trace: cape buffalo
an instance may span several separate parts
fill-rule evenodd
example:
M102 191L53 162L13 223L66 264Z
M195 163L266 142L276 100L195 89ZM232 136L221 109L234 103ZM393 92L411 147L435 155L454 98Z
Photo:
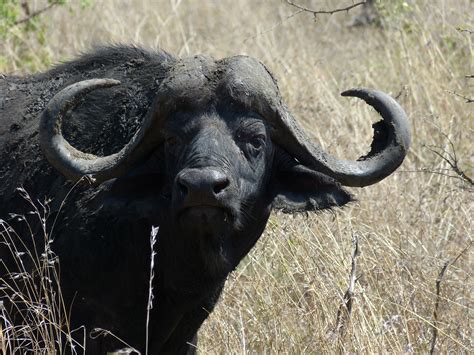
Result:
M145 333L150 271L150 229L159 225L153 280L154 301L149 320L149 354L193 352L198 329L216 304L227 276L258 240L273 208L291 213L329 209L349 203L353 198L342 186L362 187L376 183L388 176L402 163L410 144L409 126L403 109L389 95L370 89L353 89L341 95L362 98L384 118L374 125L375 134L370 153L356 161L342 160L325 152L307 137L284 102L274 77L260 61L246 56L234 56L218 60L205 56L176 58L162 51L154 52L134 47L116 46L100 48L44 73L25 77L0 76L0 217L24 239L18 250L38 247L42 225L31 220L28 228L11 213L25 213L25 202L14 189L21 186L36 198L50 197L47 231L53 228L51 250L59 257L61 289L66 309L70 311L71 329L84 325L88 331L96 327L106 329L140 351L145 352ZM2 283L9 284L15 267L5 242L0 247ZM88 340L87 347L89 353L104 353L122 345L111 341Z

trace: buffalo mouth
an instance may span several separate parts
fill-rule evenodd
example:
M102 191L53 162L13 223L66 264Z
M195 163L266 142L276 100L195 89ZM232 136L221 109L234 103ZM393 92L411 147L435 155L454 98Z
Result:
M229 208L209 205L199 205L186 207L180 210L177 216L179 228L186 241L196 255L200 255L200 259L209 275L223 275L230 271L231 263L230 248L232 230L234 229L235 219Z
M184 207L178 211L177 216L180 224L185 225L191 225L195 227L222 227L233 224L234 214L230 208L212 205L197 205L193 206L188 206Z

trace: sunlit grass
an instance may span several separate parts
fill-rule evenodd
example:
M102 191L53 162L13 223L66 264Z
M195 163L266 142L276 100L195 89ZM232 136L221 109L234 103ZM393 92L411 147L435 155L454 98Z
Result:
M263 61L275 75L288 105L312 137L332 153L349 158L356 158L367 151L376 114L368 106L354 99L340 98L339 93L348 88L364 86L380 89L394 95L406 110L412 124L413 144L405 163L395 174L375 186L352 191L360 201L334 213L292 217L279 214L273 215L263 237L250 254L230 277L218 306L200 331L199 348L202 353L288 352L293 353L346 352L377 353L428 352L431 345L436 280L445 261L453 259L472 241L473 192L466 183L457 178L445 161L427 148L432 146L451 151L446 135L453 143L461 169L473 177L473 106L454 93L473 98L474 80L465 76L474 74L472 34L458 28L474 29L474 4L468 0L410 0L411 10L392 15L386 27L346 28L352 13L314 19L311 14L295 14L296 9L278 1L186 1L116 0L93 2L92 6L82 10L75 6L53 10L47 15L46 44L39 45L33 34L17 33L1 43L0 71L21 73L46 69L50 63L68 59L101 43L132 43L156 49L160 47L179 56L203 53L217 58L238 54L251 55ZM439 352L472 353L472 254L470 250L448 269L441 285L437 348ZM362 254L358 259L360 277L356 285L353 311L345 335L334 337L336 315L348 283L352 250L351 235L358 234ZM331 8L351 1L300 1L312 8Z

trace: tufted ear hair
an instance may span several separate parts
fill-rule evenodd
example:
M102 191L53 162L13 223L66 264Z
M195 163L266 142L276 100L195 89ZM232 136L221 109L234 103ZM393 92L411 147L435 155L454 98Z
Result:
M308 168L298 162L281 149L276 152L275 168L272 181L273 204L273 208L281 210L285 213L306 212L328 209L342 206L354 200L351 194L343 188L336 180L321 173Z

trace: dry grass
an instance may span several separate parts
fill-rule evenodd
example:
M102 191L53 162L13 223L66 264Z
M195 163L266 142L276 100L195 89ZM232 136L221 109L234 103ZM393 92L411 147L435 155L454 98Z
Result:
M199 348L202 353L291 353L342 352L381 353L426 352L430 350L434 323L438 329L436 349L441 352L473 353L472 250L468 250L448 268L441 283L437 323L433 318L437 278L446 261L453 260L473 240L473 188L455 176L448 164L426 147L451 150L447 137L453 142L461 169L468 175L473 176L472 147L474 106L452 92L473 98L474 80L465 77L473 73L473 33L456 27L474 30L474 4L469 0L410 0L412 10L391 15L389 26L383 30L376 28L346 28L350 15L342 14L314 19L308 13L294 14L298 10L281 1L226 0L222 1L95 0L92 6L81 11L75 4L69 9L59 7L47 14L46 45L38 44L35 36L15 31L0 46L0 50L8 59L0 63L0 71L23 72L33 69L45 69L48 63L66 59L99 43L134 43L154 48L161 47L179 56L203 53L216 57L245 54L259 58L272 70L290 107L313 137L333 153L350 158L364 154L371 136L370 121L376 115L361 102L339 98L339 92L352 87L365 86L381 89L396 96L409 115L413 130L413 147L405 163L394 175L373 187L353 191L360 201L333 214L298 216L273 215L265 233L256 247L230 277L219 305L201 330ZM355 232L359 237L358 278L350 323L342 336L334 332L337 313L349 280L352 248L351 237ZM301 1L309 7L327 8L350 4L352 1Z
M30 210L26 215L11 214L9 217L16 222L24 225L29 233L19 234L4 220L0 219L0 242L5 250L9 251L15 270L7 270L6 274L0 276L0 296L2 300L0 304L0 348L2 354L25 353L42 354L55 353L58 348L61 353L70 352L75 355L79 349L83 349L83 345L72 340L71 334L82 329L73 330L69 328L68 312L64 304L61 293L58 289L60 277L58 258L51 249L52 239L46 225L46 221L49 215L49 200L42 203L38 201L34 202L24 189L19 188L18 193L28 203ZM32 225L39 223L42 229L41 234L44 240L38 240L38 236L34 234ZM0 259L0 263L5 267L4 261Z

